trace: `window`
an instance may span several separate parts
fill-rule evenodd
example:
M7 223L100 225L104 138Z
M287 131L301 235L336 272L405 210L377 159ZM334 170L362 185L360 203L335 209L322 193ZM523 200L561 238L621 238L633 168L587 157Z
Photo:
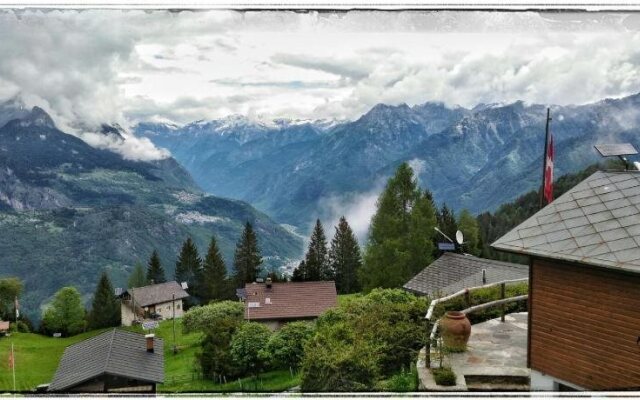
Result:
M182 308L181 307L180 304L177 304L176 307L178 309Z

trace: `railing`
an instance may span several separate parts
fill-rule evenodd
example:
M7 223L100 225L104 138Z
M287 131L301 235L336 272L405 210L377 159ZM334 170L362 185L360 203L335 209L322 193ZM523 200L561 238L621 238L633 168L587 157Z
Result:
M464 315L497 306L501 306L501 321L505 322L505 305L509 303L528 299L528 295L522 295L506 298L506 285L508 284L528 281L528 278L520 278L522 279L507 280L485 285L463 289L453 294L432 300L425 316L427 323L427 330L429 337L426 343L426 366L431 367L431 347L433 343L437 343L436 335L438 330L440 320L435 321L431 327L430 332L429 331L435 308L439 304L461 296L465 296L466 303L469 307L461 311ZM493 301L472 306L470 297L471 291L482 289L490 288L500 286L500 299Z

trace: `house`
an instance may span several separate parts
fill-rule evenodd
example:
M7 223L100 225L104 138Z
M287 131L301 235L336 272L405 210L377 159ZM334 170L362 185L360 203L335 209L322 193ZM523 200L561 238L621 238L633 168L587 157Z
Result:
M330 281L291 282L272 283L268 277L265 283L251 283L245 285L245 320L259 322L266 325L272 330L276 330L288 322L299 320L309 320L314 319L330 308L338 306L335 282Z
M129 289L121 293L121 318L123 326L131 326L134 320L138 320L147 317L152 317L164 319L169 319L182 317L183 313L183 305L182 300L190 296L176 281L162 283L150 285L138 288ZM135 315L134 312L134 303L135 305Z
M530 256L528 343L528 365L531 369L531 390L601 390L640 389L640 171L612 172L599 171L589 177L492 244L495 249Z
M9 332L10 328L10 322L8 321L0 321L0 335L5 335Z
M402 288L417 295L426 295L433 298L452 294L464 289L502 281L528 278L528 265L510 263L486 259L464 254L446 252L406 283Z
M67 347L64 352L52 381L48 387L48 392L65 393L155 393L157 383L162 383L164 379L164 364L163 341L152 336L116 329L107 332Z

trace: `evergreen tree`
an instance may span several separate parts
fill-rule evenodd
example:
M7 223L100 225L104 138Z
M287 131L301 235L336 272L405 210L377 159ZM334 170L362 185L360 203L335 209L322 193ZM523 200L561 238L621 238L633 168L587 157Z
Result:
M234 276L237 287L244 287L245 283L250 283L255 281L259 274L261 269L262 259L255 232L248 221L240 239L237 243L234 255L234 265L235 271Z
M362 263L360 249L356 238L345 217L342 216L337 227L335 227L336 231L332 241L329 256L331 270L335 272L335 282L338 293L343 294L353 293L359 291L360 287L358 279L358 272Z
M301 260L301 261L298 266L294 270L291 279L294 282L300 282L305 281L306 265L304 260Z
M88 325L89 329L96 329L119 326L121 322L121 318L120 303L118 299L115 295L113 287L105 271L103 272L95 291L93 299L91 311L88 316Z
M334 274L331 269L328 256L327 243L322 224L318 218L311 236L307 252L305 256L304 269L302 272L306 281L312 281L331 280L334 278Z
M230 283L227 278L227 270L222 256L216 242L215 237L212 236L205 259L203 263L203 271L202 275L203 290L201 294L201 300L203 304L208 303L213 300L227 300L231 298L230 293Z
M162 283L166 282L165 273L160 261L159 255L156 249L152 253L152 254L148 263L147 270L147 284L155 284Z
M147 285L147 277L146 277L143 265L139 262L136 262L133 270L128 279L128 288L142 287Z
M179 283L186 282L191 296L186 302L187 307L196 304L200 301L204 288L203 281L202 260L199 256L197 248L191 237L188 237L183 244L180 253L176 262L175 275L175 280Z
M413 176L413 172L406 162L398 167L395 174L388 182L377 203L377 210L372 219L369 238L365 250L360 276L363 289L368 291L376 287L389 288L400 287L410 279L415 272L425 267L432 259L432 243L435 219L435 213L428 195L421 193Z
M455 241L455 235L458 229L457 224L453 210L449 209L445 203L438 214L438 219L437 221L439 229L450 238ZM444 238L438 238L443 240L447 240Z
M458 226L464 237L464 241L463 250L476 256L481 256L482 248L480 233L477 219L467 210L463 209L459 216Z

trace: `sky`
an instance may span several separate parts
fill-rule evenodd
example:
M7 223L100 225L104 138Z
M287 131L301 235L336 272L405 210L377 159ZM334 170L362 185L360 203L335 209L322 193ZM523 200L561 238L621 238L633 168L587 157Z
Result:
M60 127L100 146L101 137L90 134L102 123L118 123L126 127L141 121L169 121L179 124L237 114L262 121L276 118L353 120L378 103L414 105L439 100L450 106L472 107L480 103L509 103L517 100L545 104L582 104L610 97L620 97L640 92L640 15L624 13L566 13L450 11L352 11L348 12L234 11L48 10L1 10L0 23L0 102L18 96L29 106L39 105L52 115ZM131 158L153 159L167 156L148 141L132 138L125 148L116 149Z

